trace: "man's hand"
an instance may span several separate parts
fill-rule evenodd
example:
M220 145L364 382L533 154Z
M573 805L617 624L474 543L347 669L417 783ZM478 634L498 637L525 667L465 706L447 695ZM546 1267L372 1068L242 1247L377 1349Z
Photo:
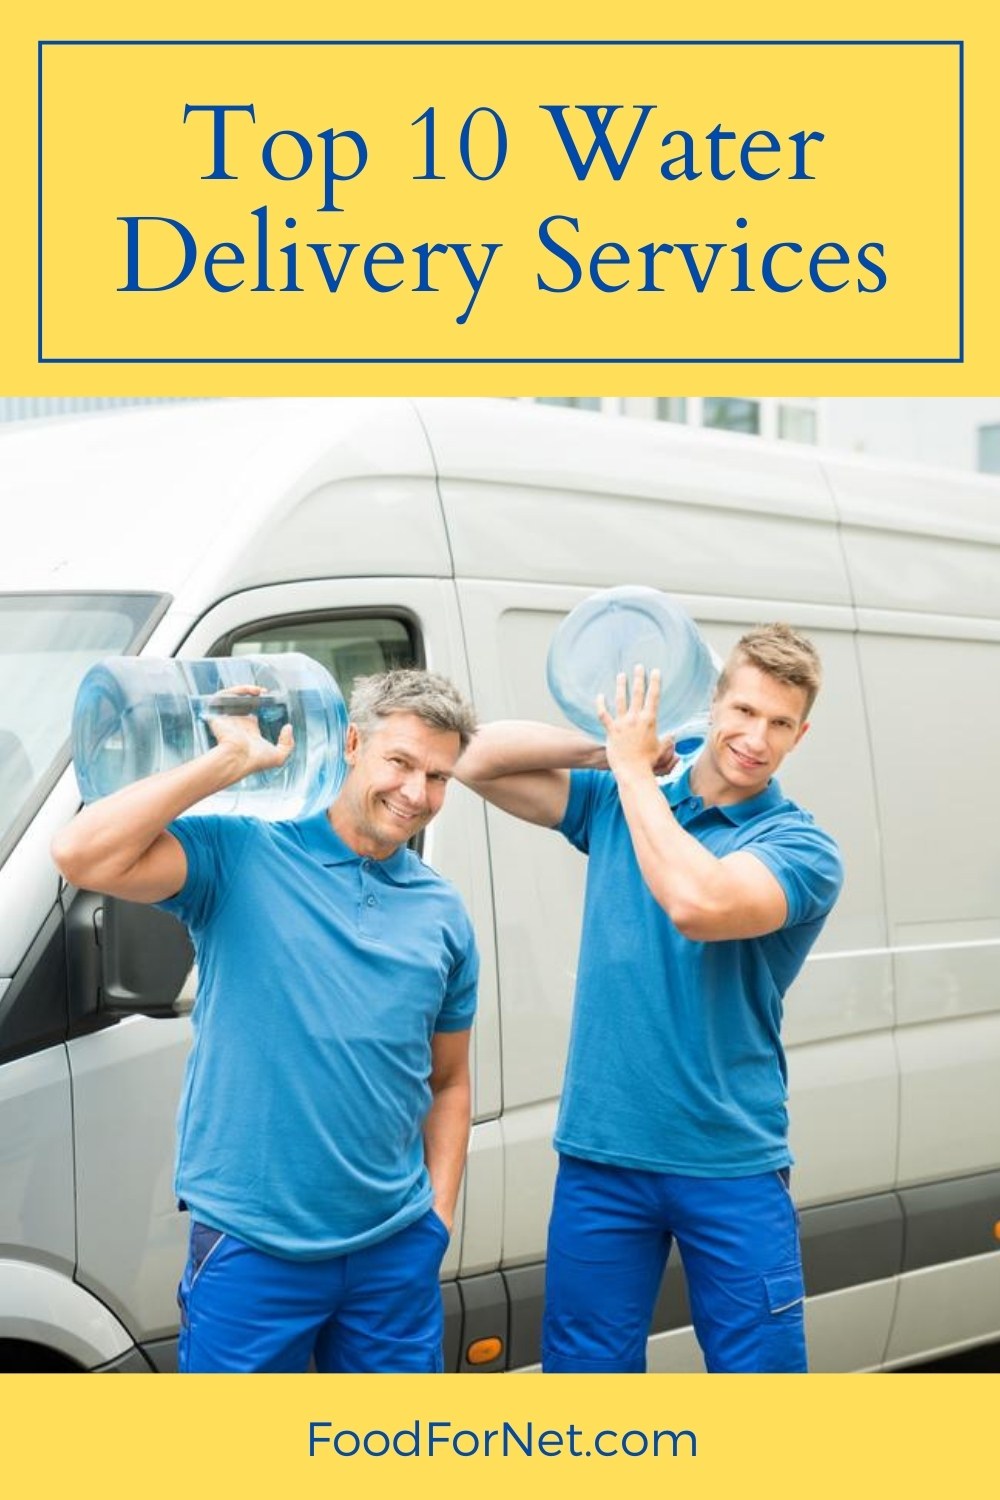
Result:
M661 682L659 669L652 669L647 690L645 668L638 664L634 669L630 697L627 688L627 675L623 672L618 674L616 681L615 708L614 717L609 711L603 694L597 698L597 712L606 733L606 753L609 767L616 776L630 769L650 769L655 776L666 775L677 762L671 735L660 736L657 729L657 719Z
M284 724L276 744L269 741L261 734L258 716L251 711L246 714L230 712L207 717L208 728L218 744L226 747L240 757L239 779L256 772L275 769L285 764L294 749L294 739L291 724ZM244 685L225 690L227 696L260 697L267 691L260 686Z
M52 852L56 865L71 885L149 904L173 895L183 887L188 873L183 845L167 829L167 825L197 803L254 772L282 766L294 749L291 726L284 727L276 745L263 738L255 714L213 713L207 722L218 743L192 760L140 780L86 806L53 840ZM262 688L253 686L232 690L250 697L261 696Z

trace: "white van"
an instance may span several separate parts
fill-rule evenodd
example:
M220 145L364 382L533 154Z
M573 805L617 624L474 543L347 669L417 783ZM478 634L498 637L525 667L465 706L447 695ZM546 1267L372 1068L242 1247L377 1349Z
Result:
M894 1368L1000 1337L1000 810L993 788L1000 738L1000 487L994 480L880 465L808 449L502 401L284 400L165 405L0 433L0 1230L0 1369L172 1369L185 1224L172 1196L173 1119L194 994L186 934L166 915L62 887L48 854L51 836L79 805L66 742L74 689L86 666L104 655L303 650L327 664L347 691L356 674L412 662L442 670L473 696L481 717L559 717L545 687L545 652L559 617L592 590L628 580L677 594L722 654L746 624L780 617L810 632L827 671L812 730L781 779L840 841L848 874L844 895L786 1002L796 1197L801 1209L812 1365L819 1370ZM499 1335L503 1352L483 1369L526 1367L538 1358L545 1225L555 1161L550 1145L574 980L584 861L559 837L501 815L456 784L423 852L462 889L485 959L474 1045L475 1123L460 1217L445 1270L449 1369L467 1369L470 1341ZM678 1269L669 1268L657 1311L651 1369L700 1369Z

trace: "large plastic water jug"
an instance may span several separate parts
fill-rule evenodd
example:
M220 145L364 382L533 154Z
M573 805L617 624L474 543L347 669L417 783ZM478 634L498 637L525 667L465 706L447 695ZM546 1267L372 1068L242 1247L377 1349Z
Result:
M107 658L90 669L81 682L74 707L72 734L73 759L83 800L91 802L139 779L189 761L214 746L209 720L224 714L254 714L264 737L275 743L285 723L293 725L294 751L283 766L255 773L192 806L188 814L242 814L273 820L303 818L330 805L346 773L343 756L347 714L342 694L332 676L318 662L300 653L187 660L138 657ZM231 690L244 684L263 688L263 695L239 695Z
M591 737L603 741L605 732L596 712L597 695L603 693L609 709L613 713L617 674L625 671L630 682L635 665L645 666L647 677L654 667L661 671L661 693L657 720L660 734L674 733L676 750L682 763L691 760L700 751L707 733L709 708L718 677L718 664L691 617L670 595L648 587L628 585L597 592L575 607L556 630L548 653L547 676L550 692L569 720Z

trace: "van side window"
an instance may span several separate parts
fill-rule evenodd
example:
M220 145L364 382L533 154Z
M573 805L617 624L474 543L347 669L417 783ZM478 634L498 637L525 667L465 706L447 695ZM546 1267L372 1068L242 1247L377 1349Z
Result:
M423 666L423 656L415 622L403 614L354 613L338 612L325 617L305 616L261 622L231 635L220 647L218 654L240 655L300 652L320 662L334 677L348 703L355 678L404 667Z

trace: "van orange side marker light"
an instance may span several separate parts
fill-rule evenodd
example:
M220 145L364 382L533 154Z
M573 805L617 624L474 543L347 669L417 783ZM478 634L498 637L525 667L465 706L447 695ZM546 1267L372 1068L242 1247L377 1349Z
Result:
M993 1235L996 1240L1000 1241L1000 1220L995 1222L993 1229Z
M503 1340L498 1337L488 1337L475 1340L466 1349L466 1362L471 1365L482 1365L491 1363L499 1357L503 1350Z

